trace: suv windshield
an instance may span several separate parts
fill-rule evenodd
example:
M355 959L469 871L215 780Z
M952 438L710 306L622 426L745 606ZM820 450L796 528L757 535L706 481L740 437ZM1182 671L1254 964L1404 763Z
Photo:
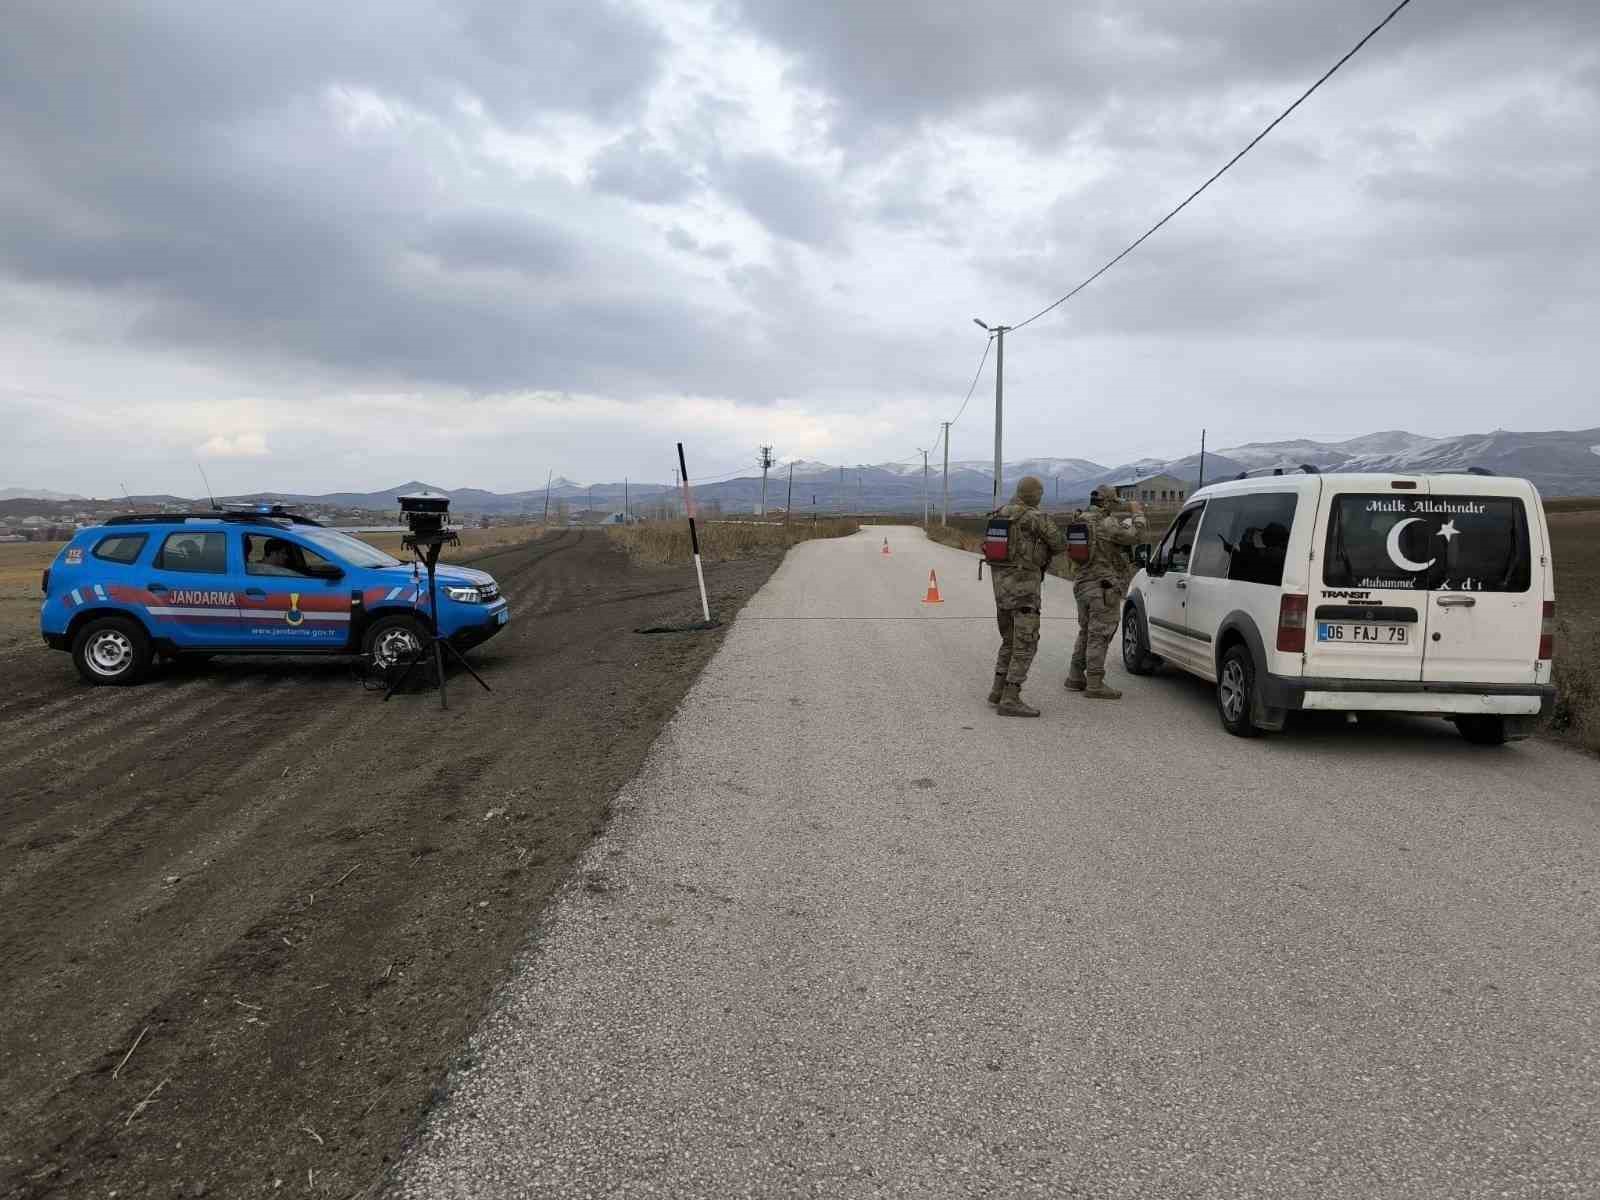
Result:
M1502 497L1430 495L1348 494L1336 496L1331 507L1323 580L1328 587L1523 592L1531 586L1531 571L1527 517L1522 499Z
M296 535L327 549L333 554L352 566L369 568L399 565L399 561L390 555L352 536L332 529L296 527L294 531Z

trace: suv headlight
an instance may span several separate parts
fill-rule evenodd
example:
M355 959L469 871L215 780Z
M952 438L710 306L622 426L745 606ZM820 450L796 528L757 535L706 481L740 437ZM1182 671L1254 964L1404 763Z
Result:
M480 603L483 598L479 589L474 586L447 586L445 590L447 597L454 601L466 603Z

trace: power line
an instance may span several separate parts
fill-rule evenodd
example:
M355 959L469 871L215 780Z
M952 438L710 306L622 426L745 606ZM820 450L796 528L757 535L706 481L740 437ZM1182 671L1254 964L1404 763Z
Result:
M1401 0L1390 12L1292 103L1225 164L1179 204L1113 258L1063 296L1024 321L1012 327L1013 331L1020 330L1067 301L1093 283L1172 219L1248 153L1396 17L1412 0Z

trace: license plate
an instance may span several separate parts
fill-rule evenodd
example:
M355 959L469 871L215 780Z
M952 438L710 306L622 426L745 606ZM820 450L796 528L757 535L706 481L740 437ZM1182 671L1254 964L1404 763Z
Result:
M1318 642L1361 644L1403 645L1408 643L1408 626L1401 624L1393 625L1361 622L1355 623L1333 623L1319 622L1317 628Z
M496 616L497 624L502 626L508 623L509 619L509 610L501 610Z

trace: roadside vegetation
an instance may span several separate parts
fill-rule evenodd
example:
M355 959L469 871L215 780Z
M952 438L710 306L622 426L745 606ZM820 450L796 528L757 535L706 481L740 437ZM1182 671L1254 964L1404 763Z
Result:
M811 539L847 536L859 530L859 521L848 519L796 520L791 523L751 521L714 521L696 524L703 562L714 562L781 554L794 545ZM654 564L680 564L690 561L692 552L687 524L681 520L646 522L630 526L605 526L608 533L635 561Z

